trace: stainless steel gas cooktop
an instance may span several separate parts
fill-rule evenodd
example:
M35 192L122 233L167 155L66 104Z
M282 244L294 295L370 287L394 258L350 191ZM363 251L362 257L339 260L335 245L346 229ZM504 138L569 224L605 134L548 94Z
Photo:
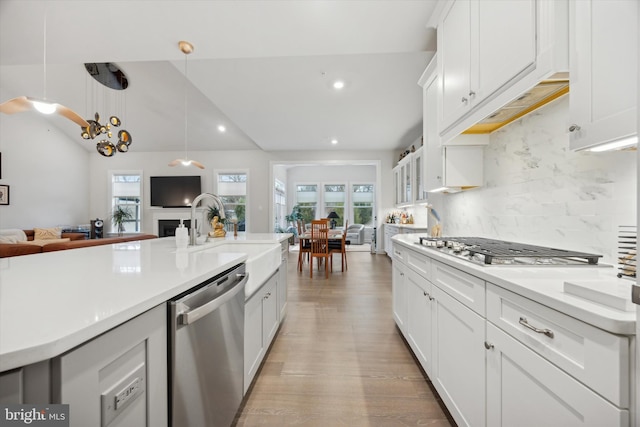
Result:
M416 243L473 263L490 266L498 265L533 266L598 266L598 262L602 255L593 254L506 241L475 237L420 237Z

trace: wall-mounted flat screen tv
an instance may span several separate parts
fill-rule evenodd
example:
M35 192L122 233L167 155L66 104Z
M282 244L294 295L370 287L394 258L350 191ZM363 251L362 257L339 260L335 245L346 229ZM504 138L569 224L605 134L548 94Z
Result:
M154 176L150 177L151 206L170 208L177 208L190 207L192 200L196 198L201 192L201 176Z

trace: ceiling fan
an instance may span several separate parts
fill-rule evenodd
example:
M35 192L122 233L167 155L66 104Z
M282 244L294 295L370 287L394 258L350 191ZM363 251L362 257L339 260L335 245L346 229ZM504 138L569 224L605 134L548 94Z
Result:
M44 54L43 67L44 95L43 99L39 99L26 96L21 96L11 99L0 104L0 112L7 114L13 114L28 111L37 111L43 114L51 114L55 113L74 122L82 127L88 127L89 123L78 114L66 106L46 100L46 15L44 22Z
M185 69L184 92L185 114L185 154L184 158L180 158L169 162L168 166L173 167L179 165L188 166L192 165L203 170L205 168L203 164L193 159L189 159L187 146L188 148L187 106L187 80L188 82L187 73L187 56L195 50L191 43L184 41L179 41L179 49L185 54Z

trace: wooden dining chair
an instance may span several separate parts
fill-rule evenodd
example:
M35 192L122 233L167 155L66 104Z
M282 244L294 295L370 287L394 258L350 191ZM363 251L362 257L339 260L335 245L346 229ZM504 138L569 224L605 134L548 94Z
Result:
M325 277L328 278L330 257L329 247L328 230L329 232L328 222L323 220L315 220L311 223L310 254L310 277L313 278L313 262L314 258L318 259L318 269L319 269L323 259L325 266Z
M344 231L340 240L330 240L329 245L331 256L331 268L333 271L333 253L341 253L341 265L343 273L348 268L346 254L346 230L348 227L348 220L345 220Z
M303 238L303 236L306 232L303 225L302 221L298 221L297 223L299 242L299 249L298 266L300 273L302 270L302 268L305 258L309 259L310 250L311 252L311 247L309 238Z

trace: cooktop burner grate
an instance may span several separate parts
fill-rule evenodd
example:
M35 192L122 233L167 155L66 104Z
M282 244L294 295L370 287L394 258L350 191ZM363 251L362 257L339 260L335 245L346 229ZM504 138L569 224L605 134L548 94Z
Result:
M420 244L423 244L423 240L430 241L442 241L443 247L461 246L467 251L471 257L476 254L484 255L484 264L492 264L494 259L534 258L563 259L578 259L586 261L590 264L597 264L602 255L592 254L574 251L545 247L513 242L492 239L475 237L456 237L446 238L420 238Z

